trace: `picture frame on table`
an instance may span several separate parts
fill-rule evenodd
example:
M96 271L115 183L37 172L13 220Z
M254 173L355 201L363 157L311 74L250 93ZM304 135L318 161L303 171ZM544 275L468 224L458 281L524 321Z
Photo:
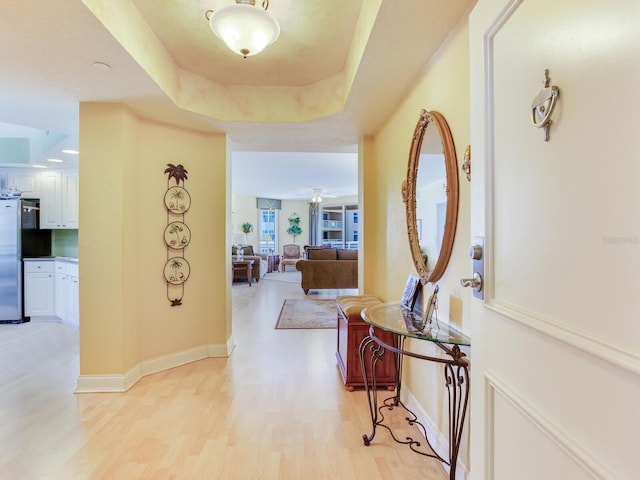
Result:
M400 303L402 307L412 311L416 302L417 298L422 286L419 276L410 273Z
M436 285L433 293L429 297L427 302L426 309L424 317L425 323L430 326L432 322L435 317L437 323L438 296L439 288L438 284Z

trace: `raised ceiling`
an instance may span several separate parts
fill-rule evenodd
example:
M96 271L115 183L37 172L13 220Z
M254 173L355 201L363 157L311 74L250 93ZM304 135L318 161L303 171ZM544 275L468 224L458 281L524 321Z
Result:
M362 135L374 134L398 104L454 24L467 12L475 0L270 0L269 10L281 24L280 39L260 54L246 59L231 52L210 30L204 13L232 0L33 0L4 4L0 18L0 50L3 60L3 74L0 78L0 121L68 135L67 145L77 140L78 101L123 102L141 115L174 125L228 134L235 151L352 152ZM112 67L106 72L92 66L96 60Z
M179 68L223 85L274 86L307 86L340 74L344 70L363 0L325 0L321 1L271 0L268 10L279 22L282 35L260 55L245 59L230 51L211 31L204 12L231 3L227 1L192 2L190 9L184 2L168 1L159 9L157 0L132 0L147 23Z

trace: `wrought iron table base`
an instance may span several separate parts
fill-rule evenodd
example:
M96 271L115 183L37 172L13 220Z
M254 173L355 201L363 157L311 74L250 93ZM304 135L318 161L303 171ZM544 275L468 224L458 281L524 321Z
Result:
M468 403L469 389L468 363L458 346L449 347L441 343L435 343L452 358L436 358L404 350L405 336L398 335L397 345L388 345L375 336L374 329L370 327L369 336L364 338L360 345L359 351L364 383L367 394L372 423L372 433L363 435L364 445L369 446L374 437L378 426L385 428L397 443L408 445L411 450L422 455L437 459L450 467L449 479L455 480L457 461ZM402 370L402 360L405 355L416 358L444 364L445 379L449 398L449 459L442 458L430 444L425 426L417 420L417 416L400 401ZM410 416L404 418L410 426L417 426L421 431L427 444L433 453L431 454L417 449L421 442L406 436L404 441L396 436L390 426L385 424L384 410L392 410L397 407L402 407ZM379 406L377 397L376 366L387 350L395 355L396 367L396 394L383 400ZM370 354L367 362L367 350Z

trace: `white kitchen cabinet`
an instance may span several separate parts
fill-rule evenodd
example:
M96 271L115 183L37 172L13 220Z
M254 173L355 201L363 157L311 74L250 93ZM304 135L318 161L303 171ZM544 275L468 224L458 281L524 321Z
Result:
M54 281L55 289L55 315L63 321L65 321L65 290L67 278L65 263L58 261L54 261L55 271L55 277Z
M62 322L75 328L79 328L79 280L78 267L77 263L55 260L55 314Z
M69 263L67 266L67 283L68 287L65 293L65 314L67 323L75 328L79 328L79 284L78 265Z
M17 191L22 192L22 198L39 198L40 194L40 177L39 172L31 168L10 169L6 168L0 168L0 190L8 192Z
M78 229L78 171L46 171L41 173L40 182L40 224L41 228L50 229Z
M55 276L54 284L55 300L54 302L55 306L55 316L64 321L66 320L65 315L65 290L67 278L66 277L66 273L57 273L56 271Z
M52 261L24 261L24 288L25 316L29 317L48 316L53 316L55 312L54 279L54 265Z
M7 171L7 188L22 192L22 198L39 198L39 172L36 172L32 169L19 169Z

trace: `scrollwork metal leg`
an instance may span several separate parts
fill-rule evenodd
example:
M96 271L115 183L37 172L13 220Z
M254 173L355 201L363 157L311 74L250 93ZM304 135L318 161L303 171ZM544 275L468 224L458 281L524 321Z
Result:
M449 394L449 439L450 479L455 479L455 474L459 450L462 438L462 433L466 416L469 394L469 379L467 365L451 364L444 364L446 386Z
M400 400L402 367L402 350L404 339L400 339L394 347L396 358L396 381L397 389L394 395L387 398L379 406L377 394L376 366L387 350L375 340L372 336L368 336L361 342L359 351L365 387L367 394L372 423L372 433L363 435L364 446L369 446L375 435L377 426L385 428L396 443L408 445L411 450L422 455L438 459L445 463L449 463L437 454L428 440L425 427L418 421L416 415L405 406ZM433 454L416 449L421 446L421 442L407 436L404 440L397 437L389 426L384 423L385 419L384 412L392 410L397 407L401 407L410 415L404 418L410 426L416 426L420 428L426 442Z
M372 423L372 430L371 435L363 434L363 439L364 445L369 446L371 441L374 437L376 432L376 427L379 423L378 412L379 414L377 394L376 367L377 363L384 353L384 349L380 346L369 336L364 338L360 345L359 352L364 385L367 396ZM367 350L371 353L367 360Z
M360 345L359 351L364 383L367 395L372 424L371 435L363 434L364 445L369 446L375 435L377 426L385 427L395 442L408 445L411 450L422 455L437 459L450 467L449 479L455 480L456 476L457 459L459 452L469 399L469 384L468 363L457 345L452 348L438 344L450 358L427 357L413 352L408 354L404 349L404 337L400 337L393 345L384 344L375 335L373 329L370 329L370 335L364 338ZM449 456L448 460L440 456L433 448L429 441L426 429L418 420L416 415L403 404L400 398L401 389L403 356L407 354L415 358L443 363L446 387L448 392L449 428ZM396 393L379 404L377 394L376 365L382 358L387 349L396 356ZM392 410L397 407L401 407L409 414L405 419L410 426L415 426L420 429L425 441L432 453L418 450L423 439L419 441L407 436L404 440L397 437L389 426L384 423L385 419L384 412Z

